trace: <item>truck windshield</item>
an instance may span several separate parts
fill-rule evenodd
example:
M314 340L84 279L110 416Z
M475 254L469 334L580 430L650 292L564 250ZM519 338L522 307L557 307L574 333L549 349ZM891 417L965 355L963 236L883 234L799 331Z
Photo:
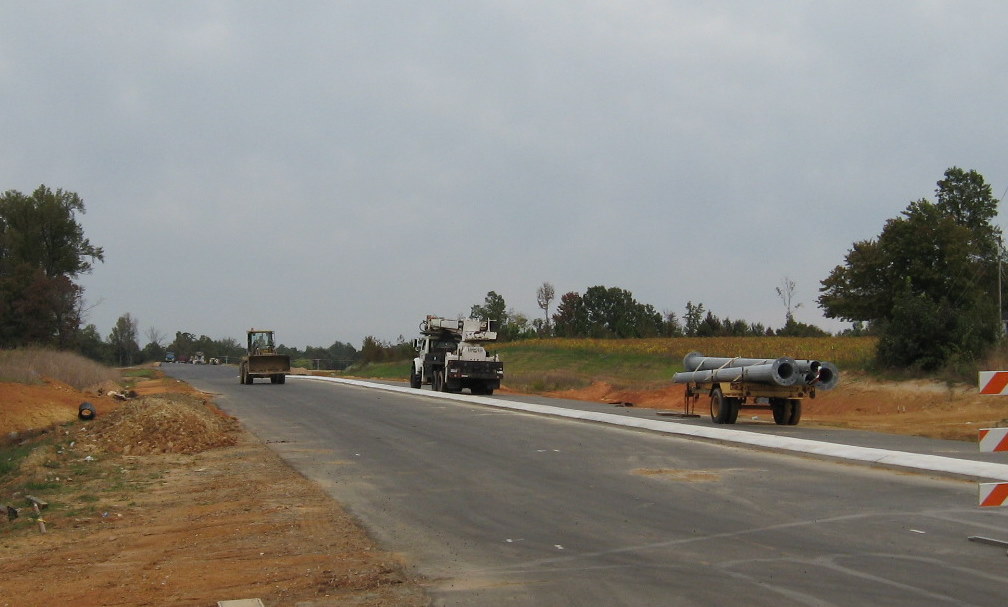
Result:
M450 340L440 340L432 342L432 350L454 351L457 346L457 342Z

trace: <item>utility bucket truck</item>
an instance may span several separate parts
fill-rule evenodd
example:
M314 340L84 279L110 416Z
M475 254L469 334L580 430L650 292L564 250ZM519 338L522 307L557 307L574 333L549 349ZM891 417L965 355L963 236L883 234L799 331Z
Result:
M410 379L410 387L417 388L429 383L434 391L459 392L467 387L474 394L492 394L494 390L499 388L503 374L503 365L498 355L489 355L481 343L496 341L497 337L493 321L476 319L451 319L429 315L420 325L421 337L414 342L418 355L413 361Z
M240 384L253 384L255 378L269 378L272 384L285 384L286 374L290 372L290 356L277 354L274 342L274 332L270 330L260 330L250 329L247 333L247 354L241 358L240 366Z

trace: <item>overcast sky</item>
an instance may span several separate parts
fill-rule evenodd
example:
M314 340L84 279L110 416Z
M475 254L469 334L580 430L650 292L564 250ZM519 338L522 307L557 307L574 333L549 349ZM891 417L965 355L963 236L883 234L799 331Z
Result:
M774 290L785 276L796 282L797 318L834 331L849 326L824 318L815 302L821 282L857 240L874 237L914 199L933 198L936 183L950 166L978 170L1000 197L1008 185L1008 2L720 2L429 2L390 1L330 2L58 2L5 0L0 6L0 189L29 193L40 184L79 193L87 210L79 219L92 243L105 249L105 261L80 279L90 308L87 319L106 337L122 313L137 317L142 338L152 326L171 339L177 331L243 340L248 327L274 328L280 342L296 347L414 336L422 316L466 313L493 289L515 310L537 318L536 288L548 280L559 295L597 285L626 288L640 301L681 316L689 300L719 315L781 327L786 309Z

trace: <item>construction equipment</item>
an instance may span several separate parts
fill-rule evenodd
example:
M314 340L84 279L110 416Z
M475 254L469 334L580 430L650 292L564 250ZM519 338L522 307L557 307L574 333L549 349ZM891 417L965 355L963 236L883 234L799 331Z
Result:
M467 388L474 394L491 394L499 388L503 373L503 365L498 356L489 354L481 344L497 340L494 321L475 319L451 319L429 315L420 324L421 337L413 341L418 355L413 361L410 378L410 387L417 388L429 383L434 391L457 392Z
M673 375L673 383L684 383L687 408L703 394L710 396L710 412L712 420L719 424L732 424L736 422L740 409L771 409L775 423L782 425L797 425L801 417L803 397L815 398L816 390L830 390L839 383L839 371L833 363L814 360L798 360L788 357L772 359L706 357L698 352L690 352L683 359L684 371Z
M269 378L272 384L285 384L286 374L290 373L290 356L277 354L274 339L274 332L270 330L261 330L249 329L247 333L247 354L240 360L240 384L253 384L255 378Z
M206 364L205 356L203 352L197 351L194 355L191 361L192 364Z

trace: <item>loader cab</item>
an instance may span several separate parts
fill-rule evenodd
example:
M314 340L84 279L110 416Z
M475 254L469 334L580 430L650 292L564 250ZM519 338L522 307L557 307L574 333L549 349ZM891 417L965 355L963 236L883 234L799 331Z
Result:
M248 332L248 351L250 354L273 353L274 349L273 331L255 331L253 330Z

